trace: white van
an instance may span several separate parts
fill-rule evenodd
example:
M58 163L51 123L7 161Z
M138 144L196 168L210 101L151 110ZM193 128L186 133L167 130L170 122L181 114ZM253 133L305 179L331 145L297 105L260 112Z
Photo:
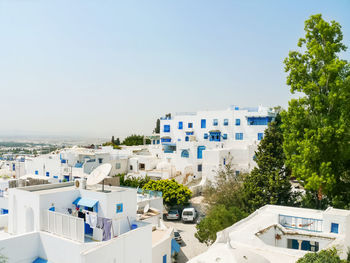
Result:
M197 211L193 208L185 208L182 212L182 218L183 222L194 222L197 216Z

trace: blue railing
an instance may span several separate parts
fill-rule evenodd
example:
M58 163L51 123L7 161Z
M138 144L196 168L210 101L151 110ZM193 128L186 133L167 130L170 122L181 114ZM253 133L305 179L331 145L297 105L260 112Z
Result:
M322 232L322 228L323 220L320 219L308 218L293 216L291 216L279 214L279 224L287 228L316 232Z

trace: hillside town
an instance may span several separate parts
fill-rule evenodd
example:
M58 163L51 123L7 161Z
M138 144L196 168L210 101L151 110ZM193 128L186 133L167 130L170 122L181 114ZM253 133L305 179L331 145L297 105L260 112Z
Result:
M0 67L1 120L0 125L0 263L313 263L350 263L350 57L347 49L350 45L350 3L343 1L332 2L312 0L306 2L254 1L193 1L161 2L151 0L146 3L78 1L64 3L60 1L4 1L0 2L0 28L4 37Z

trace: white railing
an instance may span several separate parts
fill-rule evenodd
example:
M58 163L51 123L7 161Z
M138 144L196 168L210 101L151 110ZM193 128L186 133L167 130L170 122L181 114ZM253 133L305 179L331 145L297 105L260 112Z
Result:
M84 242L84 220L81 218L75 217L68 215L51 211L46 209L42 214L43 215L41 225L41 230L51 233L76 241L80 242Z

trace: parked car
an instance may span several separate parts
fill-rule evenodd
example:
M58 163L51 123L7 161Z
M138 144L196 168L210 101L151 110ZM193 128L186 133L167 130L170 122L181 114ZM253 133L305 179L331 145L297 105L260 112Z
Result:
M177 243L181 244L182 242L182 238L180 234L177 230L174 230L174 238L177 242Z
M182 213L182 218L183 222L194 222L197 216L197 211L193 208L185 208Z
M181 216L180 212L178 211L180 210L175 209L171 209L166 215L166 219L169 220L180 220Z

